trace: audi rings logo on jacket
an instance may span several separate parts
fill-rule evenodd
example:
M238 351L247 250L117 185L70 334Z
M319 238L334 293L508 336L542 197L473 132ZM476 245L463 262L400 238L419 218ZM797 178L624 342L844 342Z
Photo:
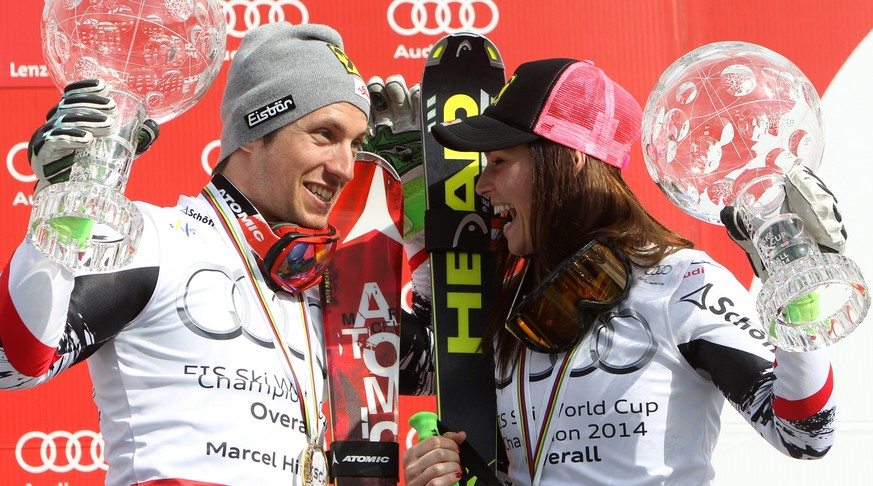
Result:
M653 276L658 275L665 275L669 274L672 270L672 265L656 265L645 270L645 275Z
M309 11L302 1L298 0L219 0L225 14L227 26L227 35L241 39L247 31L264 24L287 21L296 24L309 23Z
M104 442L102 437L99 433L89 430L82 430L73 433L66 431L56 431L48 433L37 431L32 431L25 434L19 439L15 450L17 462L24 471L36 474L47 472L64 473L73 471L82 472L92 472L98 469L108 470L104 455Z
M598 317L591 329L578 345L583 350L578 353L569 374L569 378L578 378L599 371L615 375L631 374L641 369L651 362L659 346L649 323L643 315L631 309L623 309L608 312ZM558 355L550 355L550 364L546 369L531 370L529 377L531 383L548 379L555 370ZM515 374L511 372L506 376L496 381L497 390L501 390L512 384Z
M486 34L494 30L499 20L499 12L494 0L392 0L387 12L387 20L392 29L398 34L406 36L421 34L434 36L454 33L463 31Z

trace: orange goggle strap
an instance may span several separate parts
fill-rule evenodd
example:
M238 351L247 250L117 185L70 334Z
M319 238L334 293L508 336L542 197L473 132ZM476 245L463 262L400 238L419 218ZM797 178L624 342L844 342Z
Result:
M628 291L631 271L630 265L623 253L598 240L593 240L562 262L534 289L523 297L517 305L513 305L505 324L505 328L526 346L538 352L557 353L566 351L577 345L583 334L582 317L580 311L587 308L599 310L608 309L624 298ZM562 292L562 300L565 295L567 285L581 294L573 301L573 308L558 309L568 316L575 315L575 322L566 324L575 328L574 337L562 343L553 343L546 332L537 325L536 320L541 317L534 310L550 305L555 299L542 301L549 292ZM597 275L586 275L586 282L598 287L586 289L581 282L571 280L561 289L551 289L563 279L574 278L567 275L568 268L586 256L588 265L599 266L597 261L598 253L606 257ZM602 295L610 289L604 287L602 280L620 282L622 287L618 295ZM527 263L514 298L514 303L519 298L529 266ZM623 276L613 276L616 270L609 260L619 261ZM530 317L521 318L532 313ZM598 297L609 297L602 300Z

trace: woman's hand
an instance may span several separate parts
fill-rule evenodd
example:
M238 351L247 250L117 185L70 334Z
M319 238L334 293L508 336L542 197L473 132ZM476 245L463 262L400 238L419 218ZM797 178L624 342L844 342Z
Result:
M447 486L457 483L462 475L462 468L460 463L459 446L466 438L466 432L448 432L441 436L434 436L423 440L403 453L404 475L405 481L408 486Z

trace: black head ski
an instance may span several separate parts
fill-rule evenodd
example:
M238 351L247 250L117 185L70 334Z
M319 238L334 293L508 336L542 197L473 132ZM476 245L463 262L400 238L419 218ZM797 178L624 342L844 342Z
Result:
M469 442L492 468L502 447L498 440L493 363L480 352L481 337L485 327L495 271L493 262L487 253L491 235L491 208L487 200L475 194L474 187L481 170L482 156L477 152L460 152L444 149L432 136L431 129L435 124L480 114L505 84L504 66L498 51L488 39L477 34L459 33L444 37L434 45L426 64L422 80L423 141L427 203L425 238L430 257L433 294L433 316L437 361L437 398L440 421L452 430L465 430ZM470 478L461 484L474 484Z

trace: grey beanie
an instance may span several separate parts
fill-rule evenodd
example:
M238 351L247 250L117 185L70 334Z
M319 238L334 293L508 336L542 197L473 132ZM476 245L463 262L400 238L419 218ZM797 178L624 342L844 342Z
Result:
M355 65L345 56L341 37L333 28L324 25L308 24L295 25L285 22L262 25L247 32L230 65L221 107L222 128L220 162L240 147L325 106L339 102L350 102L369 116L370 104L367 88Z

